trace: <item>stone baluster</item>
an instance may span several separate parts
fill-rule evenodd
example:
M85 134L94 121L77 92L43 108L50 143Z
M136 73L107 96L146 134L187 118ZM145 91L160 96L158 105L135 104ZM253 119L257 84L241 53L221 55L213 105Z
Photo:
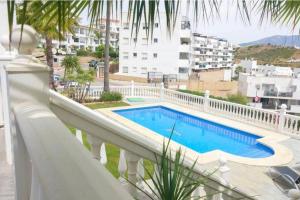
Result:
M106 148L105 143L102 143L100 150L100 163L104 165L108 164L107 163L107 159Z
M279 132L283 132L285 122L285 118L287 107L287 105L286 104L282 104L281 107L279 114L279 118L278 127Z
M288 194L287 194L290 200L300 200L300 194L299 190L295 189L292 189L288 191Z
M76 137L79 141L82 145L83 143L82 134L81 130L77 129L76 130Z
M118 166L118 170L120 175L119 180L122 184L125 184L126 182L125 177L124 179L127 168L127 165L125 155L125 150L121 149L120 150L120 156Z
M126 151L125 153L125 157L127 161L128 169L128 180L130 183L128 189L129 189L129 193L135 198L137 198L137 188L133 185L137 183L137 170L138 162L140 159L140 157L133 153Z
M205 100L204 98L204 104L203 105L204 107L203 108L204 112L208 112L209 110L209 100L210 92L207 90L206 89L204 96Z
M102 140L96 137L91 135L92 134L88 134L87 137L87 139L89 143L91 146L91 151L94 158L100 161L101 156L100 153L100 149L101 145L103 142Z
M143 180L145 175L144 166L143 159L141 159L138 161L137 172L137 185L140 189L144 189Z
M160 86L160 101L163 101L164 99L164 83L161 83Z
M134 81L132 79L131 84L131 94L129 94L133 97L135 94L134 93L134 88L135 90L134 86L135 88Z

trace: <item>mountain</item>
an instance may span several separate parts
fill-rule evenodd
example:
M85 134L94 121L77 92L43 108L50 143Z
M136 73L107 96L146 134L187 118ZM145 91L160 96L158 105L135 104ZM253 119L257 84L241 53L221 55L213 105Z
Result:
M240 46L246 46L263 45L273 45L280 46L293 47L295 46L300 47L300 36L298 35L277 35L269 37L268 37L258 40L250 42L245 43L241 43Z
M280 66L299 67L300 67L300 49L297 49L293 47L287 47L271 45L254 45L252 46L240 47L235 49L234 57L235 59L235 63L239 63L241 59L249 59L251 58L258 61L259 64L271 64Z

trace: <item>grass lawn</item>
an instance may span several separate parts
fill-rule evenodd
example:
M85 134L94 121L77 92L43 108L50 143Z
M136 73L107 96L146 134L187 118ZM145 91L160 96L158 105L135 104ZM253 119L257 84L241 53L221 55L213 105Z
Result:
M120 151L120 149L116 146L115 145L106 143L106 147L107 159L108 161L106 165L106 168L117 178L119 177L118 166ZM86 104L86 106L92 109L96 109L112 107L128 106L128 104L123 102L112 102L108 103L94 103ZM144 160L144 166L148 171L152 173L153 171L153 165L150 161L146 160ZM90 146L87 140L87 134L84 132L82 132L84 146L89 150L90 150ZM68 127L75 136L76 129L72 127ZM146 178L148 177L146 172L145 170L145 174Z

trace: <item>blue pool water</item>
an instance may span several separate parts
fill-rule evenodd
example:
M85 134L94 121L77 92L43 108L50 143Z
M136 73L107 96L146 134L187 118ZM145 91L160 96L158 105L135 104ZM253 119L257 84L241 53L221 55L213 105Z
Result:
M114 112L147 128L165 137L169 137L174 126L174 129L172 139L178 143L200 153L203 153L215 150L220 150L232 154L244 157L255 158L262 158L270 156L274 154L273 150L257 142L260 137L246 132L209 121L184 113L180 112L161 106L152 106L154 107L149 107L120 110L115 110Z

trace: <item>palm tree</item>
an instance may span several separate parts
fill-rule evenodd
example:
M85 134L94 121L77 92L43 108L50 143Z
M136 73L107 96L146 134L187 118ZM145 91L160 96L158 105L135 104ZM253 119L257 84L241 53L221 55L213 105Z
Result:
M97 24L101 19L106 8L106 25L105 48L104 90L109 91L109 57L110 21L113 10L116 14L122 12L124 0L84 0L56 1L44 0L46 1L31 4L40 4L39 8L34 10L32 20L35 21L42 21L46 19L52 19L48 27L56 27L52 25L55 24L59 32L63 32L68 31L66 27L69 23L68 19L79 15L83 10L87 9L89 15L91 27ZM145 29L148 37L152 37L153 28L156 17L161 17L159 7L163 7L167 25L167 31L171 34L176 22L178 12L181 6L181 1L169 0L128 0L128 16L127 20L131 21L132 34L138 34L142 19L148 25L149 29ZM284 0L231 0L236 3L236 7L240 17L246 21L250 21L250 12L256 10L261 17L261 21L268 20L278 23L291 23L294 29L299 23L300 15L298 11L300 7L300 1ZM196 22L200 20L210 21L215 16L219 16L219 11L222 1L220 0L187 0L187 10L192 10ZM53 37L46 37L47 62L50 67L52 66L52 55L51 46ZM7 0L9 17L9 27L11 31L13 21L12 19L15 1ZM28 7L28 1L23 1L23 13L27 13ZM161 6L160 2L164 4Z
M19 5L17 8L17 23L21 24L25 23L32 26L45 40L45 52L47 65L50 67L50 87L55 88L53 77L53 54L52 50L53 46L52 40L57 39L64 38L62 33L57 27L55 19L51 19L50 17L45 17L40 20L35 20L35 16L37 12L40 12L40 8L43 6L43 2L39 0L34 1L27 2L26 8L26 12L24 16L23 13L24 5ZM67 31L73 33L73 26L77 25L77 21L75 17L71 18L67 18L63 27L62 26L63 31ZM41 11L46 14L50 8Z
M64 66L64 75L63 80L65 80L65 79L68 74L72 74L73 72L77 71L81 68L79 62L79 60L77 56L67 56L63 59L62 64L63 68Z

